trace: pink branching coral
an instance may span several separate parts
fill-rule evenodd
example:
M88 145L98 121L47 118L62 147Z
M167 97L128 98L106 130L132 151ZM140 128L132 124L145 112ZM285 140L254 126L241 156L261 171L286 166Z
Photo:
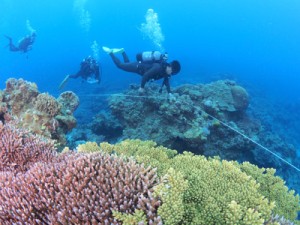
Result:
M10 224L113 224L123 224L112 217L112 210L124 213L133 214L137 209L144 210L147 220L138 224L162 224L161 220L156 211L161 202L152 196L152 192L153 186L157 184L157 180L155 170L137 164L131 160L127 160L101 153L89 154L69 154L65 153L56 158L52 163L38 163L31 167L27 172L18 174L14 177L8 172L0 174L0 224Z
M34 163L39 162L49 162L55 157L56 153L53 142L38 136L32 134L25 130L16 127L12 122L4 124L0 121L0 171L4 171L21 172L27 171Z

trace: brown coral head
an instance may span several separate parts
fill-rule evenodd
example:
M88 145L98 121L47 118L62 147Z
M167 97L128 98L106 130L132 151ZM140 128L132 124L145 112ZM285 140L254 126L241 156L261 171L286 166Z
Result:
M249 96L247 92L243 87L236 85L232 86L231 87L231 91L234 102L234 107L237 109L235 110L241 111L246 110L249 104Z
M77 95L74 92L70 91L66 91L66 92L61 93L57 100L62 105L63 109L64 112L68 112L68 114L72 113L76 110L79 104L79 99Z

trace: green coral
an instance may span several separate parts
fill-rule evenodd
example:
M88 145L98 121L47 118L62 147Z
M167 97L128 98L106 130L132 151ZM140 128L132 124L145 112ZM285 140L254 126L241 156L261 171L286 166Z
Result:
M147 166L151 165L153 167L157 168L157 172L159 176L164 175L170 166L168 164L171 158L177 154L177 151L166 148L161 146L157 146L156 142L151 141L131 140L127 139L115 145L111 145L105 142L100 144L100 148L104 151L110 154L115 153L117 154L135 158L138 163L143 163Z
M275 171L271 169L259 169L253 165L245 163L240 165L236 162L223 160L216 158L207 158L203 156L197 156L189 152L179 154L175 151L157 145L153 141L127 140L115 145L111 145L107 143L100 143L101 150L112 154L122 155L128 157L133 157L137 162L156 168L161 179L161 183L155 188L156 195L160 197L162 204L159 208L158 212L165 224L187 224L191 225L212 224L235 224L239 225L256 224L276 224L276 222L270 222L271 214L278 214L294 220L299 208L299 196L294 196L294 192L290 191L284 186L284 182L278 177L274 176Z
M285 219L294 220L297 218L297 213L300 209L299 202L299 195L295 195L295 192L292 190L289 191L287 186L286 186L284 181L279 177L275 175L276 169L271 169L259 168L256 166L247 162L240 164L236 163L236 165L240 167L242 171L246 173L255 179L259 184L260 182L259 191L260 193L271 201L275 201L276 205L273 211L273 214L277 214L284 217Z
M82 153L87 153L100 152L101 150L101 149L96 142L87 142L83 144L79 144L77 147L77 152Z
M188 182L184 178L184 177L181 173L176 171L172 168L170 168L167 173L162 179L162 182L154 188L154 192L156 196L160 197L163 203L161 207L158 208L158 213L163 219L165 225L169 225L178 224L183 220L184 214L184 193L188 187Z
M145 214L142 210L135 210L134 214L133 215L131 214L122 213L117 211L113 211L113 214L114 218L122 222L123 225L133 225L146 224L145 220L146 222L147 220Z
M203 156L196 156L188 152L184 153L173 158L172 167L184 174L189 183L189 187L185 193L185 216L184 220L181 224L230 224L226 219L232 214L229 207L232 201L236 201L239 205L238 213L234 216L240 219L234 224L246 224L250 223L255 224L265 220L270 217L271 211L274 206L267 201L258 191L259 184L256 183L254 179L241 172L239 168L232 163L227 161L221 161L217 159L207 159Z

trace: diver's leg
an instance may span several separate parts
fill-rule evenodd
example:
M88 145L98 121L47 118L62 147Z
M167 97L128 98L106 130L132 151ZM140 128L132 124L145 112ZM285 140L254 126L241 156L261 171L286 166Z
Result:
M123 52L122 53L123 58L124 62L125 63L129 63L130 62L128 57L125 51Z
M8 44L10 51L19 51L20 49L13 44L12 39L12 38L6 35L4 35L8 40L9 38L9 44Z
M117 67L125 71L130 72L138 73L139 72L138 69L138 62L126 63L121 63L121 61L112 53L108 54L110 55L113 61Z

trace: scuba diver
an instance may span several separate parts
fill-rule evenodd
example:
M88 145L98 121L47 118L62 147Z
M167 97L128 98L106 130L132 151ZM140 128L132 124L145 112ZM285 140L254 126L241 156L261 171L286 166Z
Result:
M93 57L89 56L82 60L82 61L80 65L80 69L76 74L68 75L65 78L61 83L59 86L59 90L63 89L69 79L72 78L76 79L76 78L80 77L84 80L91 84L95 83L99 83L101 82L101 78L100 67L96 60Z
M142 76L141 84L139 89L139 93L144 93L145 91L144 87L148 81L163 79L163 83L159 92L161 93L164 86L166 86L167 91L170 97L174 98L171 93L169 80L171 76L179 73L181 68L180 63L176 60L169 63L167 61L168 57L167 53L163 54L158 51L152 51L140 53L136 55L137 62L130 62L128 57L123 48L119 49L111 49L107 47L102 47L105 52L110 55L113 61L117 67L125 71L129 72L136 73ZM117 53L122 53L124 64L114 55Z
M13 44L12 38L6 35L4 35L9 41L9 45L8 43L9 49L10 51L15 52L19 51L23 53L26 53L32 49L32 46L35 40L36 36L36 32L35 31L31 33L31 34L24 37L19 41L17 46Z

